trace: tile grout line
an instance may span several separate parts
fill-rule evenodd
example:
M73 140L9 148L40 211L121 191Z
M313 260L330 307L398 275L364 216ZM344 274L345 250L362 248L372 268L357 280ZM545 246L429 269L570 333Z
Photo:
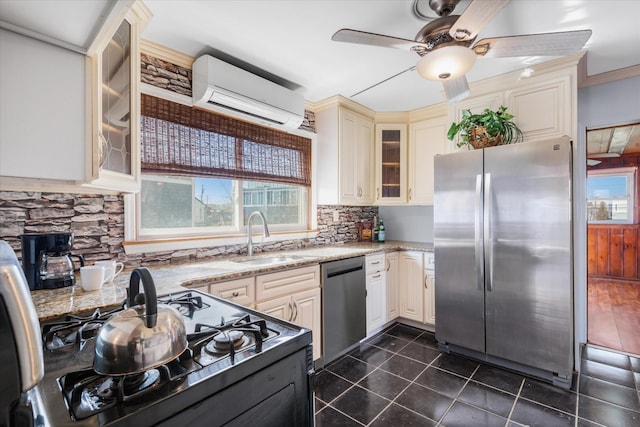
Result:
M526 380L526 376L525 378L523 378L517 394L510 411L507 418L507 426L510 421L514 421L511 418L515 409L516 406L519 398L520 398L523 387Z

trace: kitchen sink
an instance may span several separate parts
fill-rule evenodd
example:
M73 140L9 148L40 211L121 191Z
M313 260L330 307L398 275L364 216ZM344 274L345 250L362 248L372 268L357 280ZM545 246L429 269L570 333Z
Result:
M292 255L290 256L278 256L266 257L246 258L239 260L233 260L233 262L250 265L274 265L279 264L299 261L309 257L307 257Z

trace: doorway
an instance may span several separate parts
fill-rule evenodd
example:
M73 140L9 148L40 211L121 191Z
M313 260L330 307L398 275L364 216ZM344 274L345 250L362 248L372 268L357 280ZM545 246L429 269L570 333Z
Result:
M588 343L640 356L640 276L640 122L587 130L587 319L588 325L587 336Z

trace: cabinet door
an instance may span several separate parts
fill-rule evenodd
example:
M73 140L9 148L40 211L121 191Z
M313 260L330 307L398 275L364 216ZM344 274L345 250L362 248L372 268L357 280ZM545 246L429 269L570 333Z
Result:
M274 317L287 321L291 321L293 313L293 307L291 297L287 296L273 299L262 303L256 304L256 310Z
M385 272L377 272L366 277L366 313L367 335L369 335L377 328L385 324L386 319L386 306L385 302L386 298L385 279Z
M214 283L209 286L209 292L213 295L226 299L238 304L248 307L253 305L255 301L255 281L254 277L249 277L240 279L217 283Z
M424 293L424 322L430 324L435 325L435 276L433 270L424 269L424 284L425 288Z
M300 326L310 329L312 333L313 356L314 360L318 359L322 354L321 349L322 337L321 332L322 328L321 323L321 289L311 290L295 294L291 298L293 311L292 318L292 322Z
M398 253L396 252L386 254L386 263L387 265L385 274L386 294L386 322L392 321L394 319L399 316L398 307Z
M347 204L373 204L373 146L374 142L373 135L373 121L346 110L340 108L339 113L339 155L338 160L340 164L339 173L339 195L340 203Z
M515 116L514 120L523 132L524 140L528 142L567 135L572 136L572 122L570 111L571 87L569 75L540 83L526 85L506 92L506 96L509 112Z
M412 124L410 128L409 155L409 189L408 198L409 204L424 204L429 205L433 204L434 180L434 157L438 154L447 153L447 141L446 137L447 127L447 120L445 116L440 118L425 120Z
M406 148L406 126L395 124L376 124L376 130L375 163L375 178L376 186L375 203L379 205L405 203L407 191Z
M92 136L89 149L90 161L87 167L87 174L91 179L90 186L125 192L137 192L140 188L140 63L139 34L151 17L149 10L140 2L135 2L124 18L115 27L111 21L108 27L104 27L89 49L88 53L92 83L92 101L93 111Z
M421 252L408 251L406 252L399 252L399 273L398 277L399 297L399 313L400 317L422 322L424 318L424 310L423 306L424 302L423 289L423 265Z

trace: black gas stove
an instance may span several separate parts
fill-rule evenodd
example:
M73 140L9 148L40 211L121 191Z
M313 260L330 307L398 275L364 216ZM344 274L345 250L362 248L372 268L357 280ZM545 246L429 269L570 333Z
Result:
M257 418L262 426L313 425L313 369L310 331L198 291L185 291L157 298L159 303L173 306L182 314L187 333L188 347L179 357L160 367L132 375L112 376L99 375L92 368L96 337L101 326L115 313L125 306L95 311L78 316L73 315L41 325L44 348L45 377L36 389L43 404L40 420L53 426L152 425L256 425Z

